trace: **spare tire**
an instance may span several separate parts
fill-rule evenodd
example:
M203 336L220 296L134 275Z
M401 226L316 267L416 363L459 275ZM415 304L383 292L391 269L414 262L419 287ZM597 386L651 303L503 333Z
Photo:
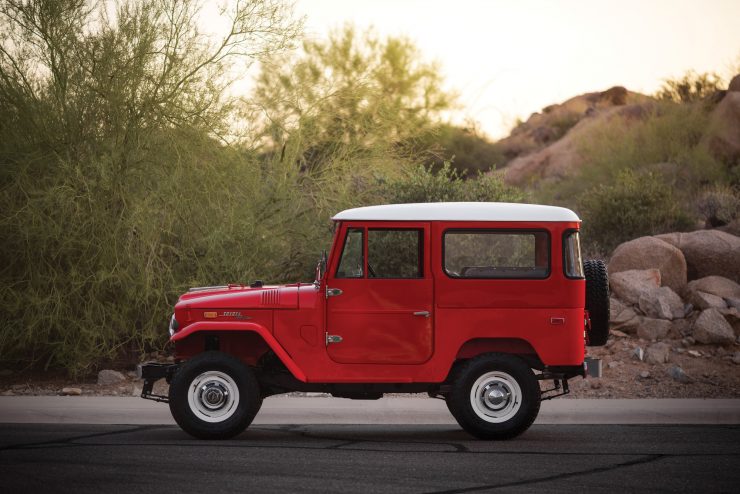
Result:
M587 346L601 346L606 344L609 333L610 310L608 277L606 265L603 260L585 260L583 264L586 281L586 292L585 307L589 314L590 320L590 329L587 333Z

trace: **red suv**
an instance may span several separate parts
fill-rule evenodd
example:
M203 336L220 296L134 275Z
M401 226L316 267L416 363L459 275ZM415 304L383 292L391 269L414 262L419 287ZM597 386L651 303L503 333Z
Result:
M585 345L604 345L608 335L609 306L607 273L603 261L581 261L578 216L568 209L539 205L496 203L431 203L371 206L347 210L334 216L335 234L330 254L319 261L314 282L273 286L256 283L190 289L176 304L169 329L177 361L173 365L142 363L139 374L145 381L142 397L168 402L175 421L187 432L199 438L229 438L243 431L252 421L266 396L293 391L322 392L350 399L378 399L385 393L425 393L445 400L450 412L467 432L482 439L508 439L525 431L535 420L542 400L568 393L568 378L601 374L600 361L585 358ZM170 382L169 397L152 394L154 381L163 378ZM540 381L553 381L551 386L540 386Z

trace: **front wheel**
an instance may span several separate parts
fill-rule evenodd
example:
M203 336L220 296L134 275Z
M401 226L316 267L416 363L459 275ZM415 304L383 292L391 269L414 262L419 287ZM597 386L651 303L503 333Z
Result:
M195 437L203 439L226 439L241 433L253 420L262 403L258 382L250 368L234 357L218 351L210 351L201 354L185 362L172 379L169 394L169 406L174 419L184 431Z
M540 410L540 390L539 385L532 371L524 361L514 356L502 354L485 354L472 359L459 368L453 380L452 389L446 399L449 410L462 428L472 435L481 439L510 439L522 433L531 426Z

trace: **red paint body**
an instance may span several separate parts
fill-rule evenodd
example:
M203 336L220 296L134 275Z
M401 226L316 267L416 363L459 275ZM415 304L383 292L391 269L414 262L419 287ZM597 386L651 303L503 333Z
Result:
M563 265L563 234L579 228L579 222L480 222L440 221L418 222L343 221L338 224L325 275L320 283L251 288L239 286L189 293L182 296L174 309L179 328L172 337L178 359L187 359L203 351L207 335L218 335L220 350L233 354L254 367L270 349L297 380L309 383L442 383L455 361L492 351L522 355L545 366L581 366L584 361L585 280L565 277ZM450 277L443 269L443 233L449 229L535 230L548 232L550 248L550 272L546 279L462 279ZM423 279L335 278L346 232L350 228L417 228L423 231ZM326 334L341 336L341 343L326 344ZM341 289L342 295L326 297L326 288ZM418 316L414 312L428 312L430 317ZM216 312L215 317L206 318L205 312ZM367 234L364 247L367 254Z

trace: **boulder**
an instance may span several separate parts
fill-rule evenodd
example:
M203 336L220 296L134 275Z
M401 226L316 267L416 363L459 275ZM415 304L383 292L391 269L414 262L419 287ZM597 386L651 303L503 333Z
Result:
M684 304L680 297L668 286L664 286L644 292L640 296L638 302L639 307L642 312L649 317L670 320L682 318L684 315Z
M690 292L688 300L694 307L700 310L711 308L725 308L727 305L722 297L709 293L698 290L694 290Z
M724 298L740 298L740 284L721 276L708 276L703 278L689 282L687 286L687 291L690 293L694 291L700 291Z
M660 343L655 343L649 346L648 347L645 352L645 362L652 364L660 364L665 363L669 361L670 351L670 347L667 343L658 342Z
M709 130L706 137L710 151L715 157L727 162L732 162L740 157L740 132L737 131L740 126L740 92L736 91L728 91L722 99L716 106L710 115Z
M718 230L702 230L688 233L674 233L655 236L675 246L682 251L686 261L688 280L694 280L713 275L718 275L726 277L736 282L740 281L740 237Z
M646 317L647 318L642 318L641 322L637 330L637 336L642 339L650 341L655 341L664 339L668 334L672 326L671 322L663 319L658 319Z
M730 325L733 329L736 336L740 336L740 311L734 308L728 308L726 309L719 309L720 313L725 317L725 319Z
M82 395L82 390L81 388L71 387L64 387L61 391L62 396L63 395L70 396L78 396Z
M633 305L639 304L640 296L645 293L661 286L661 275L659 269L649 269L645 270L630 270L614 273L609 276L610 287L615 296L621 300Z
M674 319L671 324L671 329L668 335L674 339L681 339L691 334L692 323L686 319Z
M714 308L710 308L703 311L697 319L693 327L693 337L700 343L709 344L732 345L735 341L735 334L733 329L719 310Z
M113 370L107 369L101 370L98 374L97 385L108 385L117 384L122 382L126 380L125 376L120 372Z
M616 248L611 257L608 267L609 274L630 270L641 270L656 268L660 271L662 285L670 287L676 292L681 292L687 284L687 266L683 253L675 246L656 237L645 236L623 243Z
M618 330L630 334L635 334L640 322L640 318L633 309L625 305L617 299L611 296L610 301L610 330Z

